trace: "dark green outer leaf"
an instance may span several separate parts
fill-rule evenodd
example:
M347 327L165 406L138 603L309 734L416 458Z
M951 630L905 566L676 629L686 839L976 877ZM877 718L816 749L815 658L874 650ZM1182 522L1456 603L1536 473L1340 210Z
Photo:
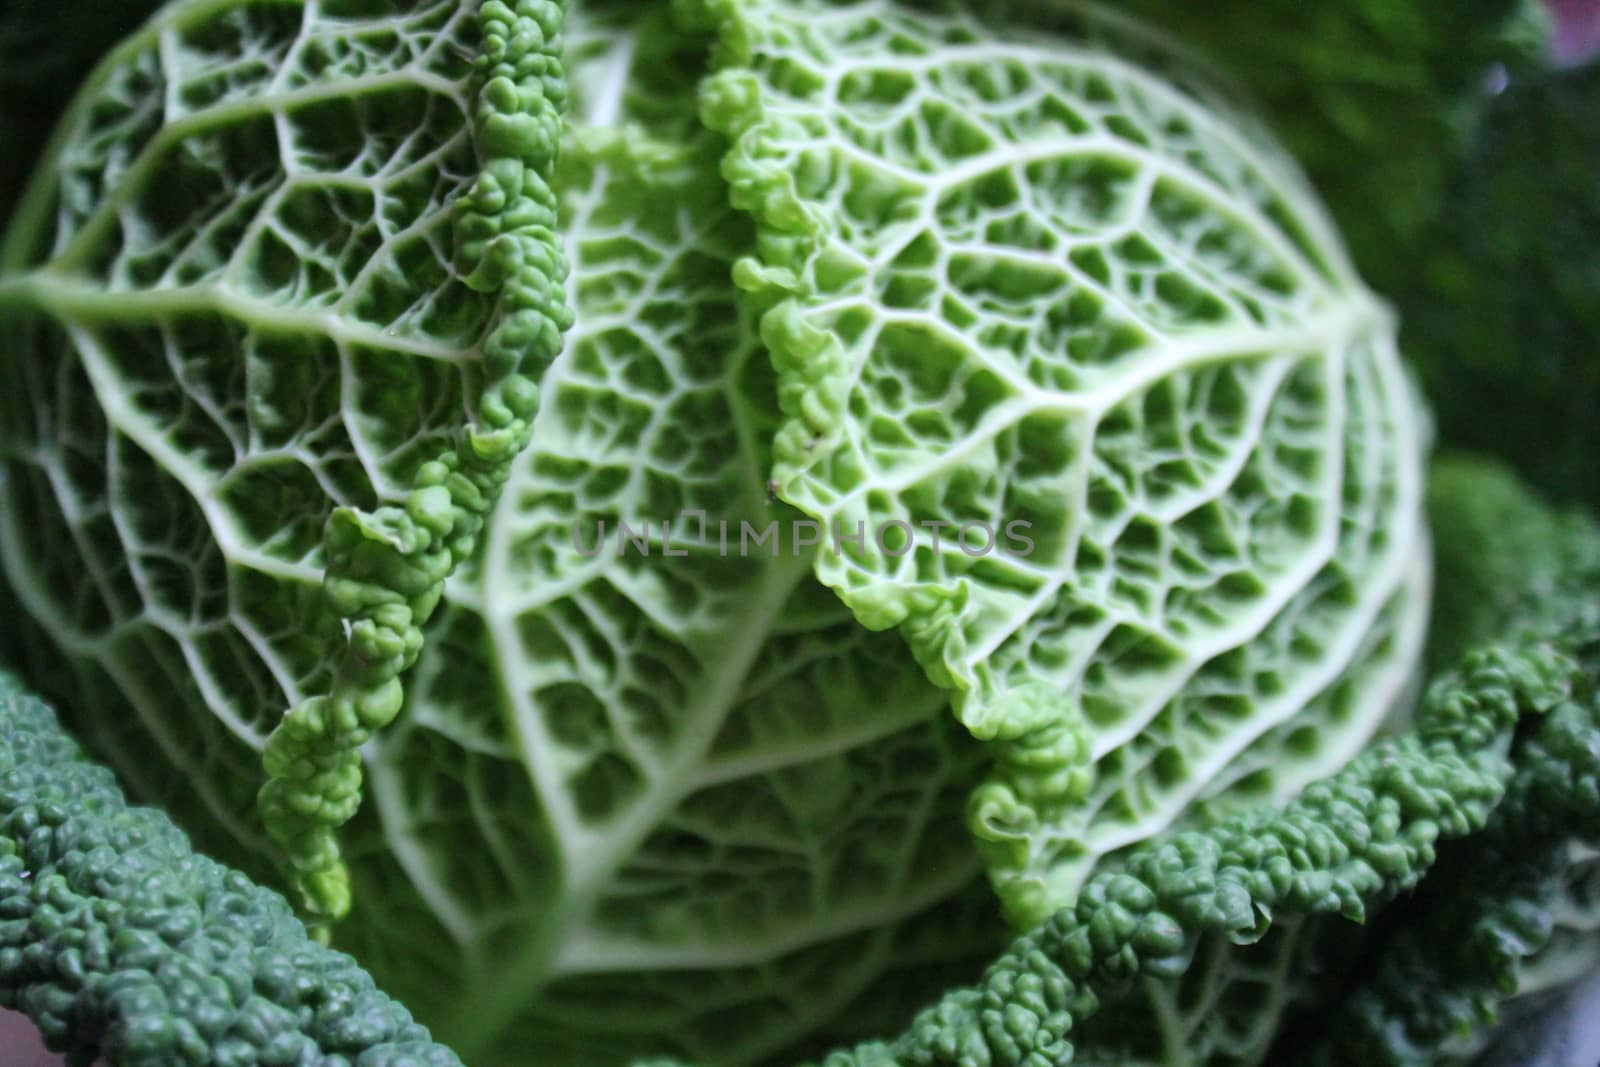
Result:
M24 1011L38 1024L49 1045L79 1065L102 1057L114 1067L268 1064L298 1067L459 1067L457 1056L438 1044L348 956L313 943L282 897L192 850L184 834L155 809L130 807L110 772L87 761L47 706L0 671L0 1004Z

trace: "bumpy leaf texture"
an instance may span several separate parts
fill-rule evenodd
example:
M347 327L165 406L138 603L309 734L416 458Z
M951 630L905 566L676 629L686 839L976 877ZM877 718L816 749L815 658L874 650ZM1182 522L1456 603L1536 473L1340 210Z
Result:
M1077 1032L1074 1063L1096 1067L1240 1067L1264 1063L1285 1018L1315 995L1315 978L1321 978L1336 941L1357 939L1360 929L1340 918L1306 918L1278 914L1265 936L1251 944L1239 945L1225 935L1207 934L1194 939L1182 958L1185 970L1179 975L1150 975L1121 984L1109 983L1098 1012L1083 1021Z
M1359 284L1294 168L1256 135L1101 47L1096 18L1009 32L952 8L875 3L687 5L681 30L660 5L586 3L572 14L566 58L574 97L557 190L576 321L473 555L444 587L397 723L363 746L369 801L346 837L357 905L337 936L473 1064L613 1062L648 1051L737 1064L831 1037L887 1032L932 990L970 977L999 942L972 821L1013 918L1025 923L1072 896L1099 856L1252 798L1280 799L1348 761L1401 699L1425 614L1419 415L1397 371L1387 317ZM320 594L330 513L397 502L462 425L496 307L452 266L450 209L481 175L470 137L470 5L345 0L337 4L194 3L170 9L95 76L6 251L3 521L4 572L80 691L81 729L135 787L204 832L206 846L260 867L271 853L253 808L261 752L284 707L329 688L341 624ZM871 533L855 550L800 544L794 521L1031 522L1032 554L889 553Z
M1470 1062L1494 1034L1495 1023L1527 1016L1600 963L1600 868L1594 849L1595 823L1564 807L1563 795L1592 792L1594 779L1558 770L1573 753L1592 761L1595 721L1569 712L1554 716L1543 742L1530 722L1511 743L1512 791L1482 832L1440 846L1439 863L1415 890L1391 902L1382 894L1372 899L1360 926L1345 916L1297 917L1275 908L1266 935L1243 946L1217 933L1193 939L1170 969L1099 989L1100 1007L1073 1027L1074 1063L1123 1067L1242 1067L1255 1064L1461 1064ZM1442 676L1486 643L1553 641L1583 650L1592 663L1592 636L1600 631L1600 530L1587 515L1551 508L1503 466L1474 457L1447 455L1432 462L1429 481L1429 519L1437 544L1437 591L1428 657ZM1171 838L1163 835L1104 866L1124 871Z
M870 4L710 4L705 17L720 24L726 68L706 89L706 120L730 136L732 196L757 219L757 252L736 275L762 307L787 422L776 439L775 478L782 496L825 524L838 549L818 556L818 573L870 628L899 626L932 679L955 691L955 711L997 763L973 802L971 819L1011 918L1027 926L1068 902L1100 857L1235 796L1283 800L1352 757L1399 698L1421 639L1427 575L1419 510L1422 422L1400 370L1389 317L1356 277L1327 221L1287 160L1188 95L1100 49L1010 35L971 14Z
M334 507L398 499L459 425L473 355L491 320L492 300L467 288L452 271L448 207L477 174L468 128L472 11L451 3L406 6L350 2L314 6L184 4L167 8L90 77L5 244L5 507L6 572L21 601L70 660L84 688L119 692L122 703L81 699L96 745L139 790L254 849L262 840L252 809L259 748L287 704L326 687L338 628L321 603L323 528Z
M1264 806L1238 813L1202 831L1179 832L1137 849L1123 869L1096 872L1077 902L1015 941L974 986L953 990L923 1012L902 1035L835 1053L827 1067L927 1067L983 1063L1006 1067L1045 1063L1163 1064L1257 1063L1260 1052L1236 1060L1231 1046L1204 1043L1222 1028L1207 1023L1186 1031L1183 1018L1159 1017L1113 1031L1108 1049L1085 1049L1082 1041L1112 997L1178 980L1196 963L1195 945L1201 934L1249 944L1286 919L1317 923L1356 919L1417 884L1433 865L1439 844L1483 831L1488 820L1537 794L1537 804L1520 809L1540 824L1595 826L1600 794L1594 785L1598 745L1591 670L1548 644L1513 641L1469 653L1457 670L1435 676L1411 729L1376 743L1341 770L1280 809ZM1406 1063L1433 1063L1430 1057L1406 1058L1405 1034L1379 1029ZM1512 730L1526 734L1532 758L1520 763ZM1315 1057L1328 1046L1308 1043L1292 1050ZM1340 1064L1374 1062L1347 1054L1331 1058ZM1232 1017L1242 1005L1218 1005L1216 1013ZM1425 990L1414 1001L1430 1004Z
M1433 496L1435 531L1452 546L1440 579L1451 580L1471 561L1486 563L1501 580L1502 599L1477 602L1470 593L1448 604L1466 612L1474 650L1435 674L1408 730L1383 740L1282 809L1262 806L1197 831L1160 835L1095 873L1075 904L1016 941L973 988L953 990L894 1039L838 1053L828 1067L1041 1062L1179 1067L1257 1064L1432 1064L1464 1062L1498 1016L1525 1010L1545 990L1594 965L1594 836L1600 829L1600 720L1596 717L1597 587L1600 528L1584 517L1554 513L1498 466L1457 460L1445 464ZM1515 541L1485 519L1492 511L1523 539Z
M561 7L547 0L504 5L172 5L120 46L85 85L0 252L7 278L0 295L21 388L8 394L7 434L24 467L8 476L13 549L63 536L37 494L51 495L67 525L104 508L78 546L92 572L63 606L47 572L18 576L19 598L72 652L81 653L138 702L169 704L158 678L218 709L202 728L145 720L177 766L229 759L267 732L261 820L291 861L302 902L316 915L337 918L349 904L334 828L349 818L361 795L358 744L402 703L397 674L413 660L445 576L471 548L537 403L536 374L560 346L564 263L554 245L555 201L544 181L559 139ZM185 782L227 831L249 835L237 796L259 776L224 774ZM49 441L92 454L62 479ZM272 706L285 696L294 707L275 724Z
M974 882L979 864L960 820L978 755L894 635L867 633L812 575L811 553L790 542L737 552L744 522L759 530L788 510L768 503L765 453L777 416L766 358L727 278L750 227L727 203L710 138L687 129L694 83L671 72L703 51L658 16L612 28L596 10L574 32L577 96L562 180L577 323L549 376L530 448L518 459L480 560L451 584L442 618L417 668L410 713L371 753L376 810L371 867L393 880L363 891L354 924L364 958L391 952L389 931L404 926L461 987L445 999L427 970L394 980L396 992L449 1005L443 1028L471 1062L510 1062L532 1047L549 1063L675 1050L720 1062L759 1058L821 1028L844 1009L861 1026L886 995L905 1005L936 990L942 960L969 960L998 943L981 897L974 912L928 910ZM389 886L409 880L431 913L421 922L406 913L420 901ZM913 963L919 972L873 992L879 976Z
M1494 1023L1525 1016L1600 964L1600 927L1596 921L1600 877L1593 801L1568 807L1568 801L1595 797L1596 782L1590 771L1573 772L1573 761L1592 762L1596 741L1593 715L1569 706L1519 730L1510 747L1515 776L1484 832L1441 848L1439 864L1417 889L1380 912L1365 931L1305 928L1320 939L1306 966L1290 973L1289 990L1308 1002L1292 1011L1270 1054L1271 1063L1465 1064L1492 1038ZM1442 670L1473 648L1508 639L1562 645L1575 651L1585 674L1573 697L1593 708L1596 637L1600 631L1600 529L1588 514L1550 507L1501 463L1449 454L1434 461L1430 474L1429 517L1437 542L1437 592L1428 656Z
M47 706L0 669L0 911L0 1004L27 1012L49 1043L77 1067L110 1062L118 1067L172 1067L177 1064L289 1063L336 1067L462 1067L455 1054L433 1042L402 1007L383 994L350 957L313 943L285 900L209 858L196 854L165 812L129 806L110 771L87 760ZM17 1048L6 1044L6 1063L16 1065Z
M664 21L610 29L601 9L575 33L583 104L562 189L584 324L545 383L546 404L473 570L451 586L402 727L367 753L377 811L355 835L357 881L369 888L345 937L477 1062L511 1062L534 1041L556 1061L658 1048L665 1033L686 1053L746 1060L807 1035L845 1007L864 1026L944 984L942 965L990 951L999 935L981 899L904 923L975 882L979 863L960 822L977 755L896 637L863 632L789 545L724 559L712 543L684 558L664 558L658 521L701 507L710 525L769 522L765 445L777 420L770 372L727 277L750 228L728 207L707 136L687 145L696 65L673 76L675 38ZM319 598L323 527L333 506L395 500L453 431L491 309L450 272L447 210L476 174L465 123L465 13L450 5L386 14L244 5L187 24L176 8L96 88L61 161L57 237L40 221L13 234L13 262L47 261L11 284L10 352L24 386L8 414L6 569L82 685L87 732L139 790L209 831L212 848L270 854L251 810L260 750L282 707L327 684L330 619ZM621 520L654 527L649 556L616 547ZM884 972L914 964L921 978L868 993ZM686 544L696 523L677 520L670 540Z

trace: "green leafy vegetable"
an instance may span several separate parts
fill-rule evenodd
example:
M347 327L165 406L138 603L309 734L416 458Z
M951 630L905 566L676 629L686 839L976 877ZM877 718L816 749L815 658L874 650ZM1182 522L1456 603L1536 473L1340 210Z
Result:
M90 80L65 120L67 132L32 188L0 258L12 275L0 290L19 385L5 422L21 465L6 478L15 550L31 542L50 552L72 543L90 568L66 604L32 566L14 567L20 599L55 636L145 708L150 734L174 765L232 763L235 771L192 783L216 819L249 842L260 831L239 800L258 775L238 772L246 748L264 749L261 825L286 849L308 911L335 920L349 907L335 830L360 803L360 743L401 709L399 673L413 661L446 576L471 550L511 459L528 439L539 373L557 351L567 320L548 175L559 135L561 4L526 0L471 9L447 2L376 14L358 2L299 7L176 3L123 44ZM203 699L218 717L201 725L160 723L172 687ZM71 526L81 514L63 498L94 497L110 485L129 502L96 499L86 525L69 532L36 511ZM135 755L121 763L135 781L151 769ZM84 460L49 452L52 440Z
M1432 513L1437 533L1460 549L1454 559L1486 561L1505 579L1500 603L1478 609L1479 645L1433 680L1405 734L1376 743L1348 766L1277 811L1270 805L1144 843L1089 880L1077 901L1013 944L973 987L950 992L893 1041L866 1043L826 1058L828 1067L1065 1062L1112 1065L1286 1062L1414 1064L1457 1062L1480 1042L1506 1001L1594 965L1592 845L1600 835L1600 533L1592 520L1551 512L1494 465L1455 461L1443 464ZM1420 882L1416 900L1392 904L1400 920L1355 962L1355 979L1342 999L1337 988L1353 962L1341 948L1358 922ZM1512 529L1541 536L1515 544L1479 520L1487 497ZM1313 1022L1283 1031L1283 1044L1268 1048L1288 1009L1297 1007Z
M403 502L374 510L341 507L330 514L323 540L325 597L346 636L327 693L309 697L291 709L267 740L263 755L268 780L260 792L261 816L269 832L287 849L310 912L339 919L350 909L348 878L334 831L352 817L360 802L361 764L358 748L399 714L405 697L399 675L414 663L422 647L422 627L440 601L445 580L472 551L514 460L529 442L539 401L538 376L561 349L561 332L571 321L562 290L567 270L555 232L557 204L549 183L561 134L560 114L567 97L561 62L565 0L489 0L476 10L477 92L471 132L481 172L450 206L455 244L454 270L469 289L494 299L492 324L478 341L466 405L473 419L448 448L423 461Z
M1541 833L1534 844L1525 837L1533 828L1497 820L1501 824L1471 839L1474 862L1441 864L1425 883L1417 901L1396 917L1402 923L1357 978L1357 989L1326 1021L1307 1063L1392 1065L1469 1063L1513 995L1532 995L1524 980L1536 969L1541 952L1564 955L1555 945L1558 920L1575 866L1580 892L1587 893L1586 866L1575 864L1567 846ZM1587 943L1576 955L1579 972L1554 975L1556 982L1569 982L1593 965L1594 947ZM1573 722L1570 728L1592 739L1592 722ZM1596 828L1591 819L1584 828L1592 835Z
M191 850L187 838L158 810L129 807L109 771L90 762L62 731L52 710L0 671L0 1003L32 1015L50 1046L84 1067L102 1058L118 1067L173 1067L177 1065L322 1064L332 1067L461 1067L456 1055L430 1040L404 1009L381 993L350 957L315 945L284 899Z
M1103 997L1100 1009L1076 1029L1077 1062L1100 1064L1465 1063L1481 1048L1498 1018L1521 1011L1544 991L1569 983L1600 962L1595 920L1596 874L1593 852L1600 827L1564 805L1593 787L1586 769L1573 780L1549 773L1575 759L1587 769L1597 757L1573 753L1600 740L1594 719L1568 711L1565 726L1547 728L1523 724L1512 736L1513 780L1484 830L1440 848L1440 861L1414 892L1375 910L1364 929L1338 917L1308 919L1277 909L1264 938L1242 947L1216 935L1199 938L1181 978L1146 978ZM1500 464L1453 455L1433 462L1429 482L1429 520L1437 543L1435 615L1430 632L1430 660L1443 672L1484 646L1556 644L1580 650L1580 662L1593 665L1600 623L1600 530L1589 516L1550 509ZM1577 692L1593 694L1594 668L1588 665Z
M0 251L0 570L34 626L25 642L36 676L69 693L84 740L221 856L290 884L320 936L335 937L476 1065L609 1063L662 1054L735 1065L847 1046L829 1064L1263 1063L1287 1020L1350 1019L1341 1038L1365 1055L1464 1054L1500 1000L1565 976L1600 949L1589 932L1598 538L1581 520L1552 518L1502 473L1452 464L1433 482L1444 575L1428 659L1442 670L1411 717L1430 601L1422 468L1431 428L1398 363L1392 315L1366 287L1296 164L1144 26L1092 8L899 0L591 0L570 13L554 0L178 0L89 74ZM1347 84L1324 98L1312 169L1358 170L1366 120L1399 98L1396 128L1464 88L1508 38L1500 4L1461 56L1442 55L1437 17L1358 4L1336 47L1389 40L1375 67L1313 66ZM58 998L55 978L30 1009L87 1050L107 1027ZM1425 881L1439 841L1464 837L1443 870L1495 869L1476 897ZM1392 899L1417 885L1450 922L1485 933L1457 947ZM1405 135L1418 152L1457 134L1454 111ZM1420 192L1360 239L1410 227ZM1285 8L1270 39L1308 48ZM1025 930L1006 950L1000 913Z
M1549 842L1600 830L1600 719L1596 716L1592 572L1570 571L1564 599L1570 629L1475 653L1433 685L1409 734L1381 744L1280 811L1265 808L1139 846L1120 869L1095 875L1076 904L1012 945L974 989L950 993L893 1043L872 1043L829 1057L827 1063L1023 1063L1039 1055L1090 1063L1140 1063L1141 1029L1095 1027L1104 1015L1127 1023L1131 1006L1172 997L1196 962L1214 971L1228 942L1269 944L1285 930L1359 917L1426 873L1439 843L1482 828L1465 860L1423 881L1422 916L1384 947L1377 978L1360 984L1334 1029L1339 1044L1302 1046L1374 1062L1437 1062L1431 1050L1488 1022L1500 998L1527 976L1523 958L1550 947L1555 896L1584 900L1583 857L1549 851ZM8 689L0 701L0 827L0 868L29 872L9 885L11 916L25 900L30 921L7 929L32 949L12 956L29 979L9 1002L25 1006L57 1041L122 1064L234 1058L303 1041L334 1057L363 1050L359 1063L454 1063L341 957L309 943L281 900L188 853L182 838L159 815L125 809L107 773L82 762L43 705ZM103 958L93 931L51 917L104 913L65 905L63 893L109 884L129 928L147 925L159 938L120 938ZM1142 1033L1166 1040L1164 1063L1208 1062L1215 1053L1258 1061L1261 1047L1215 1044L1217 1033L1173 1030L1174 1017L1158 1013ZM162 995L141 993L159 951L172 951L224 980L202 994L177 987ZM317 983L226 982L231 967L274 973L286 954ZM302 1016L271 1007L280 998L321 997L347 983L354 995ZM1522 494L1511 518L1524 529L1565 527ZM1492 488L1504 476L1483 466L1450 469L1455 486ZM59 995L63 961L85 959L89 980L70 979L75 993ZM198 935L184 902L195 899L220 928ZM1291 949L1278 979L1304 966ZM1259 1020L1276 1019L1272 1000L1255 1006ZM265 908L261 925L239 920L253 908ZM258 999L228 1000L237 988L254 988Z
M1424 2L1254 3L1234 7L1159 0L1120 0L1122 7L1197 50L1259 106L1325 196L1364 274L1401 312L1403 346L1418 364L1446 441L1507 456L1539 487L1569 500L1600 501L1593 412L1600 397L1600 327L1592 297L1600 261L1600 208L1592 191L1595 161L1600 155L1600 64L1551 69L1566 46L1551 39L1551 4L1509 0L1443 5Z
M577 322L544 383L544 405L477 557L453 582L417 669L408 714L373 746L372 796L381 819L352 842L369 882L344 934L405 995L433 1007L444 1031L470 1062L511 1062L535 1041L548 1063L676 1050L717 1061L758 1060L890 996L904 1006L934 995L945 977L939 962L976 964L1002 942L983 897L936 907L973 886L980 866L961 823L965 795L979 774L977 755L896 637L865 632L811 574L814 553L788 535L791 511L768 502L766 455L778 417L767 360L728 276L750 233L717 179L717 146L702 131L681 141L682 114L654 113L657 85L685 100L695 84L665 75L704 50L653 13L637 24L575 26L575 42L596 66L577 65L575 108L560 183ZM436 989L433 966L457 973L458 990ZM414 931L407 946L386 944L397 926ZM764 546L749 538L778 522Z
M373 811L348 841L362 898L341 937L478 1063L513 1058L535 1033L553 1061L658 1049L665 1033L691 1053L750 1060L821 1030L837 1015L852 1032L934 993L951 967L989 955L1001 940L985 897L969 895L980 866L960 821L978 756L895 636L867 634L817 581L791 537L724 558L680 511L703 508L714 541L721 521L760 529L791 513L768 503L766 467L777 410L770 369L728 277L750 228L728 205L710 135L660 103L659 89L690 103L706 49L663 21L595 8L574 30L578 113L560 188L580 324L543 383L543 404L475 557L448 586L400 726L365 745ZM119 770L198 824L224 824L211 839L223 854L264 850L249 798L259 749L281 773L272 709L327 686L339 624L316 589L344 532L364 528L330 505L398 498L451 435L492 310L447 271L451 212L477 174L454 95L436 100L435 60L468 84L455 45L471 38L459 15L428 9L404 52L425 65L365 76L399 95L369 101L352 85L329 85L326 121L369 113L413 153L440 143L410 167L376 147L330 175L266 172L259 241L278 241L280 201L361 195L346 210L363 228L390 166L423 213L384 244L364 244L320 213L304 219L305 286L321 277L322 253L354 240L353 275L410 287L397 325L367 326L360 282L327 276L328 291L288 291L267 307L239 295L255 279L250 241L226 243L242 265L169 296L161 286L117 298L117 317L31 306L12 321L24 392L8 431L8 514L45 516L4 539L19 595L67 655L84 688L75 703ZM311 741L312 797L351 801L354 724ZM198 298L222 337L181 339L163 302ZM96 326L125 332L147 306L163 345L152 350L96 344ZM311 493L298 472L311 463L351 478L348 495ZM65 286L45 267L12 283L21 303ZM650 554L615 547L621 521L652 526ZM393 36L388 20L360 32L323 7L332 39ZM449 338L412 334L436 315L463 327ZM361 482L386 441L393 477ZM436 570L384 600L424 597ZM72 506L93 484L106 493L91 515ZM385 551L376 560L386 581L408 576ZM286 30L288 55L317 39ZM213 801L203 814L183 793L190 787ZM161 767L211 767L217 772L172 776ZM306 712L276 737L296 739ZM302 866L326 869L309 847Z
M1378 743L1330 779L1313 786L1281 811L1261 809L1139 849L1123 870L1093 875L1074 907L1064 909L1006 951L975 987L949 993L896 1041L864 1045L826 1060L833 1067L849 1065L1061 1062L1072 1056L1075 1027L1099 1009L1104 993L1126 989L1131 978L1173 979L1188 967L1197 935L1206 931L1244 944L1261 938L1271 923L1295 916L1364 917L1367 907L1416 884L1434 860L1437 843L1481 829L1508 787L1537 789L1540 780L1568 782L1540 796L1549 817L1584 820L1600 815L1595 790L1597 726L1588 673L1576 693L1574 663L1547 647L1481 649L1433 684L1410 733ZM1542 716L1533 733L1548 745L1519 776L1505 751L1510 733L1522 715ZM1192 1048L1181 1051L1173 1062L1203 1062ZM1099 1062L1129 1062L1115 1055Z
M1321 1051L1303 1060L1384 1064L1465 1063L1481 1048L1490 1025L1517 1000L1578 979L1600 961L1600 926L1594 918L1598 873L1593 851L1600 840L1600 779L1595 778L1600 739L1593 713L1600 638L1600 530L1589 515L1550 509L1500 464L1456 459L1434 465L1429 512L1438 540L1438 591L1431 655L1446 662L1462 650L1505 634L1520 634L1524 640L1553 640L1576 650L1585 672L1577 704L1567 704L1513 749L1517 775L1485 832L1448 851L1413 899L1395 907L1349 981L1349 996L1316 1010L1316 1025L1286 1044Z
M706 119L735 140L727 166L733 199L757 218L756 252L735 274L760 307L787 422L776 437L774 475L781 494L832 530L876 533L818 558L818 573L870 628L899 626L932 679L954 690L956 716L988 746L995 767L972 801L971 820L1010 916L1028 926L1069 902L1100 856L1144 838L1235 788L1282 800L1346 761L1367 739L1400 694L1421 636L1426 575L1419 518L1423 425L1400 373L1389 318L1355 277L1319 209L1287 162L1187 96L1099 49L1010 38L972 16L903 12L883 4L717 4L727 68L706 87ZM1025 550L1008 551L995 524L1027 530Z

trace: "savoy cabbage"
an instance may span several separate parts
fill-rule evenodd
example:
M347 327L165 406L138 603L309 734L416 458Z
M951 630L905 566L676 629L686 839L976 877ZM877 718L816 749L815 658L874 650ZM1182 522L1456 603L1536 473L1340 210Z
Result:
M350 950L472 1064L613 1062L665 1053L730 1065L903 1030L839 1062L971 1063L1080 1062L1257 1062L1310 981L1347 966L1336 929L1417 884L1440 837L1520 832L1491 809L1548 767L1579 767L1583 713L1550 718L1551 756L1527 771L1508 754L1512 728L1591 684L1566 656L1497 617L1452 649L1411 734L1373 746L1413 706L1431 592L1422 481L1430 423L1399 362L1394 315L1366 286L1298 165L1158 33L1094 6L846 0L173 0L88 74L0 247L0 571L30 621L28 660L70 704L76 730L141 799L163 805L205 848L289 890L318 935ZM1567 892L1574 959L1587 960L1587 852L1541 823L1548 865L1506 868L1506 894ZM1372 973L1408 973L1378 937ZM1549 808L1589 820L1580 789ZM1532 581L1503 553L1506 590ZM1588 633L1565 615L1538 635Z
M761 305L786 420L775 440L777 492L832 528L916 529L916 547L875 541L818 557L818 573L870 628L899 627L932 679L955 692L955 714L988 747L993 766L973 799L971 820L1012 917L1028 926L1067 902L1097 859L1236 789L1281 800L1350 758L1397 699L1421 641L1426 573L1419 518L1423 425L1400 372L1389 315L1356 277L1321 211L1287 160L1193 99L1101 49L1007 38L971 16L938 18L869 6L738 5L720 16L729 63L703 90L706 119L731 137L731 196L757 219L756 249L736 278ZM953 542L990 515L1026 523L1034 549L1023 556L933 550L922 529L948 525Z

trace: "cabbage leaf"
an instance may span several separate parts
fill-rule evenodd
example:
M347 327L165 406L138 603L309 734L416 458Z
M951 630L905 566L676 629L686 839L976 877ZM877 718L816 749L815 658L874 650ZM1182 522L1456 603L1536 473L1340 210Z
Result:
M868 3L710 3L701 16L720 27L724 67L703 93L706 120L734 140L727 166L734 200L757 220L756 250L735 271L763 315L786 423L776 436L774 474L781 495L825 525L839 549L818 555L818 573L871 629L899 627L932 680L953 690L956 715L987 747L995 767L974 797L970 820L1012 919L1026 927L1068 902L1100 858L1236 795L1283 800L1350 759L1403 696L1425 623L1426 551L1419 511L1424 424L1399 366L1390 315L1357 279L1331 227L1290 162L1217 111L1102 48L1014 36L954 7L932 12Z

